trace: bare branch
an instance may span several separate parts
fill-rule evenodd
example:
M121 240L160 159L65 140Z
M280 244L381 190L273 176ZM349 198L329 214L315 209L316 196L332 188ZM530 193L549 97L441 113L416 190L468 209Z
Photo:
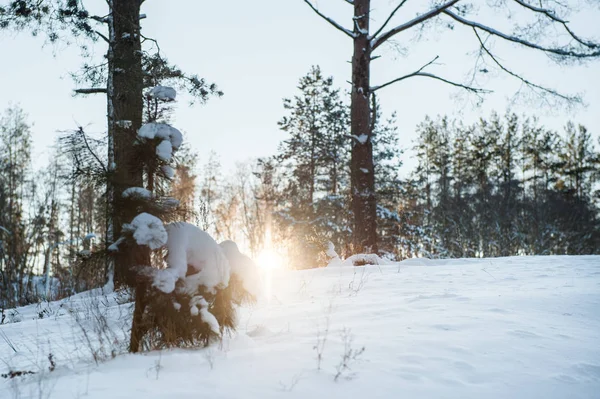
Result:
M555 90L539 85L528 80L504 66L491 51L485 44L481 37L475 28L472 28L480 44L481 48L498 67L503 71L513 77L517 79L527 86L532 88L537 89L547 94L557 97L570 103L581 103L582 101L579 96L571 96L559 93Z
M411 20L388 31L379 37L373 37L371 41L371 45L372 51L378 47L386 41L398 33L411 28L426 21L436 16L448 8L455 4L460 0L451 0Z
M109 21L109 17L107 16L102 17L94 15L90 15L89 18L95 21L102 23L108 23Z
M424 65L414 72L395 79L381 85L372 87L370 88L370 92L374 92L378 90L400 81L413 77L419 76L426 77L438 80L443 82L466 90L473 93L481 94L490 93L490 90L483 89L472 86L467 85L458 83L438 76L430 73L424 72L423 71L425 68L433 64L440 56L436 56L435 58Z
M102 93L106 94L107 93L107 89L105 88L87 88L83 89L77 89L73 91L78 94L95 94Z
M98 31L94 31L97 35L103 39L106 43L110 44L110 40L105 35Z
M380 34L390 21L398 10L409 0L402 0L400 4L394 9L383 24L372 36L372 38L373 38Z
M90 146L88 142L87 137L83 129L83 127L79 126L78 131L81 135L84 141L84 143L86 147L89 152L94 158L102 168L105 173L107 173L108 172L106 167Z
M315 7L313 5L310 1L306 0L303 1L307 4L308 4L311 9L321 17L324 19L337 29L341 31L347 35L353 38L357 37L356 36L353 32L345 28L332 19L328 17L323 14Z
M533 5L529 4L522 0L513 0L520 5L534 12L543 14L555 22L562 24L564 28L574 40L583 45L592 49L600 47L600 44L584 40L579 37L570 29L568 25L568 21L558 17L555 13L554 10L537 7Z
M427 67L433 64L439 57L440 56L436 56L436 57L424 65L414 72L410 74L406 75L402 77L389 82L383 85L371 87L369 92L373 92L386 86L409 77L416 76L416 74L421 72Z
M571 48L555 48L545 47L528 41L515 36L512 36L498 31L492 28L474 21L468 20L448 10L444 10L443 12L458 22L469 27L476 28L503 39L515 43L520 44L527 47L549 53L565 57L583 58L600 57L600 48L599 50L587 53L583 52L579 52Z
M354 5L354 0L343 0L345 1L349 4Z

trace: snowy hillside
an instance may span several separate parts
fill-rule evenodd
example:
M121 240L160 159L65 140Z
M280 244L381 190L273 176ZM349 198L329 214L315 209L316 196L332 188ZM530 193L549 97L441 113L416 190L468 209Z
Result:
M61 302L7 311L0 329L0 374L12 371L35 371L31 374L13 378L0 378L0 398L95 398L329 398L600 398L600 256L574 257L540 257L442 261L410 260L394 265L355 268L344 266L293 272L274 269L270 296L254 307L241 309L238 336L225 338L221 346L198 350L178 350L118 356L111 360L111 348L123 351L130 306L114 294L109 296L83 294Z

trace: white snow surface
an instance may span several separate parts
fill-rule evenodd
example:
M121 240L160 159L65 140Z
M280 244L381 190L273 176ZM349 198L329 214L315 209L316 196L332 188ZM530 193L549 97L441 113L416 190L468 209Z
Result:
M596 256L551 257L443 260L411 260L392 265L328 268L300 271L273 270L271 300L240 309L238 333L209 348L192 350L171 350L133 355L108 356L96 366L89 348L97 349L102 345L93 331L97 318L88 316L90 301L96 301L113 331L118 332L130 321L118 315L131 313L131 304L118 305L116 293L104 298L97 291L78 295L62 301L33 305L4 312L17 312L21 321L0 325L0 374L12 369L43 372L12 379L0 378L0 398L145 398L323 398L437 399L441 398L484 399L594 399L600 390L600 258ZM352 337L351 349L366 348L335 383L334 376L344 353L343 331ZM317 367L317 352L313 349L325 335L320 371ZM49 373L47 355L51 352L57 368ZM88 327L88 342L78 325ZM49 310L49 317L39 318L41 309Z
M327 266L329 267L346 266L350 266L354 267L356 265L360 266L365 264L374 265L392 265L397 263L381 257L375 254L357 254L350 256L342 261L337 255L332 258ZM328 254L329 256L329 249Z
M148 91L148 95L159 100L166 101L174 101L176 97L176 90L172 87L157 85Z
M131 223L123 225L123 230L131 232L138 245L145 245L154 250L164 246L167 242L167 233L161 220L153 215L146 213L141 213L134 218Z
M203 285L210 290L220 285L228 285L230 275L230 266L220 247L210 235L191 224L183 222L177 222L166 226L168 237L167 245L168 253L166 260L168 267L157 272L154 281L154 286L166 293L173 292L177 279L184 279L184 286L183 291L193 295L198 285ZM197 272L187 277L188 265Z

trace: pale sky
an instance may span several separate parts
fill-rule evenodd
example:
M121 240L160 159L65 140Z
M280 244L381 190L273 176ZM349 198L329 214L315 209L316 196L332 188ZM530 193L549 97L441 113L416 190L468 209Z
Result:
M173 1L146 0L142 10L148 16L142 23L144 34L159 40L163 54L184 70L216 83L226 95L211 100L205 105L188 106L185 96L181 96L174 117L173 125L186 133L192 145L200 154L200 163L205 162L209 151L217 151L226 170L237 162L273 154L285 135L277 128L277 122L284 114L281 99L295 95L297 82L314 65L320 65L324 74L333 76L335 84L347 90L350 73L351 40L315 15L302 0L220 1L181 0ZM520 114L537 115L546 126L559 129L570 119L586 125L596 137L600 129L600 61L585 66L555 67L545 55L498 42L498 55L507 65L531 79L570 93L583 93L587 107L567 114L564 110L510 104L508 99L521 85L505 75L489 76L485 87L494 90L480 107L473 107L472 102L456 96L461 91L432 80L417 78L390 86L379 92L379 101L385 113L397 112L400 138L403 146L410 148L416 126L427 115L447 114L471 122L493 110L503 113L509 108ZM76 70L81 63L77 47L44 45L43 38L33 38L27 33L15 34L3 31L0 35L0 73L3 83L0 92L0 107L5 108L12 102L20 104L29 115L33 126L36 166L42 166L58 131L75 128L77 122L93 132L105 131L105 98L101 95L74 98L71 91L75 86L67 73ZM474 56L467 54L476 50L476 39L467 27L455 26L454 30L435 25L425 32L426 40L416 41L411 31L395 37L398 45L409 49L405 55L388 46L377 50L383 57L373 62L372 85L376 85L413 71L439 54L439 64L429 71L463 82L474 64ZM582 36L600 38L600 13L597 9L570 16L575 28ZM319 7L349 28L352 7L342 0L322 0L317 2ZM373 0L372 33L376 29L396 2L391 0ZM393 26L414 17L419 10L424 10L430 2L414 0L394 21ZM499 28L505 28L494 15L483 15L483 21ZM106 51L99 41L94 50L100 56ZM414 165L407 153L404 160L408 166ZM101 7L105 2L96 0L90 4Z

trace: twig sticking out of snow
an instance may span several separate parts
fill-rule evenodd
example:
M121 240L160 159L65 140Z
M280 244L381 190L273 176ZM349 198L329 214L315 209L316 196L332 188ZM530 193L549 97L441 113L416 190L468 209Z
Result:
M365 350L364 346L359 349L353 348L353 336L350 329L344 328L342 332L342 338L344 345L344 351L341 357L340 363L336 366L336 373L333 380L337 382L340 377L347 372L351 371L350 365L355 361L362 355ZM347 379L351 379L355 374L351 373L345 376Z

